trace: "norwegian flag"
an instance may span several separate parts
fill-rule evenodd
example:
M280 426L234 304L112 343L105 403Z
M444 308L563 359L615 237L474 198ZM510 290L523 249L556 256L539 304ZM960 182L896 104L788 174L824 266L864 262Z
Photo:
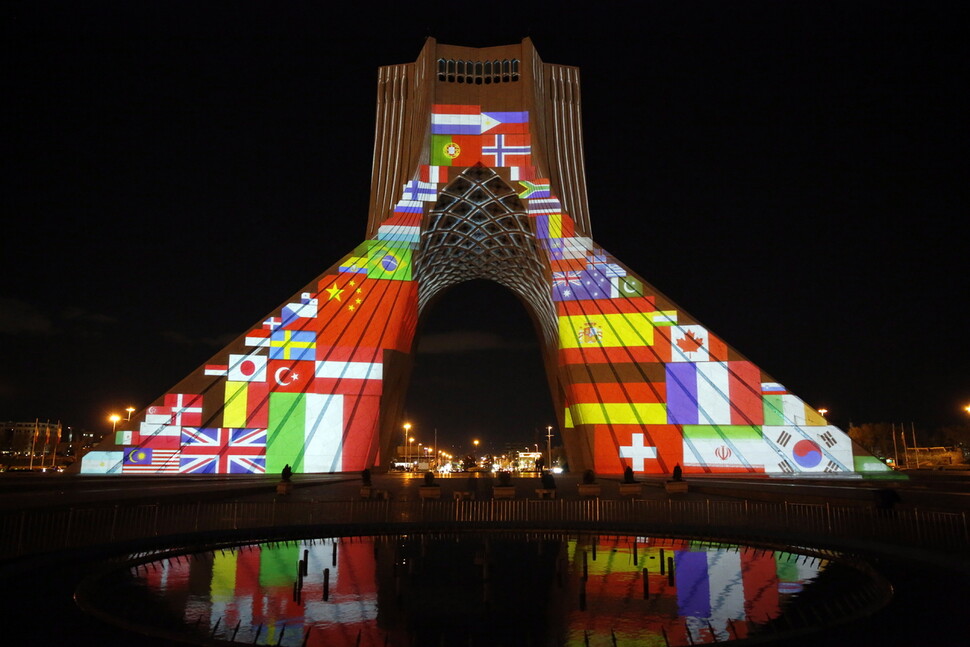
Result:
M265 473L267 429L227 428L195 428L187 427L182 429L181 444L181 456L179 472L184 473L226 474Z
M482 149L482 158L491 158L486 160L490 166L497 167L531 165L531 153L530 136L526 134L497 134L491 137L483 136L484 141Z

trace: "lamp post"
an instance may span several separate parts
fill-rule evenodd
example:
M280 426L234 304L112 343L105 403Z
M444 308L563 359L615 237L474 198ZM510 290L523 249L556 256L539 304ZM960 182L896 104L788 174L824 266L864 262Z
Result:
M552 427L550 424L547 428L547 450L548 458L547 469L551 470L552 466L551 453L551 449Z
M127 421L130 421L132 413L136 410L135 407L130 406L126 408L127 414Z
M114 434L116 431L117 422L121 420L121 416L117 414L110 414L109 419L112 423L112 433Z
M402 448L405 452L405 458L407 462L407 449L408 441L407 443L408 435L412 425L407 421L403 426L404 435L403 437Z
M828 412L828 408L820 408L816 411L824 418Z
M408 471L411 471L411 445L415 439L414 437L409 437L408 440L407 453Z

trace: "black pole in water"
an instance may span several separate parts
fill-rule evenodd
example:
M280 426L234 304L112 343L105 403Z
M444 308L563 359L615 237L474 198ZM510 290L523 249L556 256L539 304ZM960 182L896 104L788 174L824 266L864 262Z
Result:
M638 544L636 540L637 539L634 539L633 548L633 564L636 565L638 564Z
M278 637L277 645L281 645L285 631L286 627L285 623L280 632L279 639Z
M663 575L665 574L665 551L662 547L659 552L660 568L660 574Z
M303 558L302 562L303 568L303 574L304 576L308 575L308 549L303 550Z
M221 616L220 616L213 628L211 634L210 633L210 638L214 638L217 631L220 625L222 618Z
M329 590L330 572L330 568L325 568L323 574L324 579L323 584L323 600L328 602L329 596Z
M593 561L596 561L597 557L597 549L598 537L593 537L592 550L592 557Z
M588 579L588 555L584 550L583 555L583 579L584 581Z
M306 647L311 627L307 627L302 643L301 642L301 647Z
M262 626L262 622L257 628L257 631L252 642L252 644L256 645L263 625Z
M667 557L667 570L668 582L670 586L674 585L674 580L675 576L674 569L674 557Z
M235 639L241 625L241 620L239 620L234 630L230 639L230 641L235 641Z
M648 571L647 567L642 569L643 591L643 599L649 599L649 584Z
M337 565L337 544L335 539L334 542L332 546L332 565L335 566Z

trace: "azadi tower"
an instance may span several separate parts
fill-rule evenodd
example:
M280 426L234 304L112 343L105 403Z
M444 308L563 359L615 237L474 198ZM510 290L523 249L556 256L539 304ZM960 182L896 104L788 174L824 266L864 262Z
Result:
M288 463L296 473L353 471L387 465L401 429L401 416L416 343L416 322L446 289L470 279L487 279L510 289L530 313L539 337L549 386L570 467L617 475L628 465L637 473L669 474L678 463L685 473L822 473L879 472L888 469L821 416L591 239L582 141L578 68L542 62L529 39L515 45L477 49L439 44L430 38L415 62L379 69L376 137L366 239L149 406L82 460L82 473L167 474L278 472Z

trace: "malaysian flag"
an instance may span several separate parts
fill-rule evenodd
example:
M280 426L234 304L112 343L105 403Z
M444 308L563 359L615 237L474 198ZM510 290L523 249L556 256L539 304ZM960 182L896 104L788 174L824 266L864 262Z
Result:
M136 447L125 450L122 465L122 473L128 474L133 473L167 473L179 471L179 465L178 450L143 447Z

